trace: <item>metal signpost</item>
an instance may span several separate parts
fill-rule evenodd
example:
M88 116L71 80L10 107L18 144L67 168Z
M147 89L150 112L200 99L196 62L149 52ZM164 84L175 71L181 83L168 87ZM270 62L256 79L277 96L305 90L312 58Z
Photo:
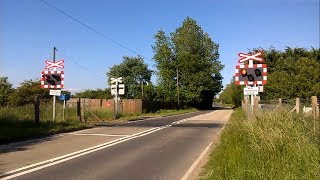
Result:
M235 84L238 85L247 85L244 89L244 95L247 96L251 96L251 111L253 114L254 98L259 92L263 92L263 87L267 82L267 65L261 63L265 60L260 56L262 56L262 52L258 52L254 54L249 54L239 53L238 56L239 56L238 65L236 66L235 77ZM254 61L259 62L259 64L253 64ZM248 64L244 63L248 62Z
M125 93L125 86L124 84L120 84L118 83L122 83L122 77L117 77L119 78L111 78L111 95L114 95L115 106L114 111L114 119L115 119L118 112L118 100L120 100L120 97L117 95L124 95Z
M55 53L56 49L54 46L53 51L53 62L52 62L48 60L45 61L46 65L45 68L46 69L41 72L42 77L41 78L41 88L49 88L50 90L50 95L54 96L53 97L53 123L55 120L55 112L56 96L60 96L61 92L61 90L64 86L64 70L63 72L64 64L64 60L55 61ZM58 68L62 69L59 71L56 69ZM49 69L54 69L52 70Z
M70 95L68 94L61 94L59 97L60 100L63 101L63 122L65 119L65 115L66 101L70 100Z

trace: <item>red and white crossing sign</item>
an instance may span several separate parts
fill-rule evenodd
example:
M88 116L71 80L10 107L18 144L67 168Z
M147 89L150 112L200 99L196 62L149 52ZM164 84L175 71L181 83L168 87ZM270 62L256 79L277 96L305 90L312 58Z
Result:
M262 52L257 52L259 53L252 54L238 53L239 58L240 57L238 61L238 63L244 63L245 61L254 60L252 61L257 61L261 63L265 60L260 56L262 56Z
M254 64L250 65L246 64L247 65L241 64L236 66L235 77L235 84L238 85L263 85L267 83L267 65L265 64Z
M41 84L41 88L59 89L63 88L64 86L64 71L42 71Z
M49 69L48 70L51 68L59 68L63 69L64 67L64 60L60 60L56 62L51 62L53 61L46 60L45 62L46 64L45 69Z

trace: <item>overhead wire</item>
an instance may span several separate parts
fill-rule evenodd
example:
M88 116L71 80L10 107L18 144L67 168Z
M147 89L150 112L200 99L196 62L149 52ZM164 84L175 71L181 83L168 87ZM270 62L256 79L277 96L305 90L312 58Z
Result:
M109 37L95 29L91 27L85 23L79 20L65 12L55 6L51 4L46 1L42 0L38 0L44 3L49 6L58 11L64 15L75 21L83 26L87 28L104 38L107 39L121 47L139 56L141 56L137 52L131 49L124 45Z
M81 21L67 13L53 5L44 0L38 0L40 1L47 5L56 10L62 14L75 21L81 25L89 29L95 33L106 39L119 46L143 58L145 58L144 57L135 51L120 43L104 34L95 29L91 27L85 23ZM90 72L90 70L71 58L69 57L60 50L57 49L58 53L59 52L69 59L69 60L78 65L83 69L89 72ZM94 74L103 79L107 79L100 75L101 74L94 73Z
M69 60L81 67L83 69L90 73L93 73L98 77L104 80L108 80L106 78L97 73L93 72L92 72L87 68L76 61L72 59L74 58L72 58L68 56L59 49L56 48L56 51L63 55L65 57Z

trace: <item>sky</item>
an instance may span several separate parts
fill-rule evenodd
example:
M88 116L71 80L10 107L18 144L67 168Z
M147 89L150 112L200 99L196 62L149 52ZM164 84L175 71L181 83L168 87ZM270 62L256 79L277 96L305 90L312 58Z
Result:
M282 51L285 47L319 48L319 5L319 0L184 0L44 0L64 12L95 30L95 32L48 5L40 0L0 0L0 76L6 76L15 88L26 80L35 80L40 79L41 73L45 66L45 60L53 60L53 47L57 47L56 60L65 59L65 89L73 92L77 92L87 89L107 88L107 78L106 73L110 67L120 64L125 56L142 56L150 69L156 70L154 63L152 46L155 42L154 36L160 28L168 34L174 31L182 25L183 20L187 17L194 19L203 30L208 33L212 40L219 45L220 61L226 66L222 72L224 86L230 82L233 75L239 52L245 53L254 48L261 48L268 49L272 47ZM156 78L154 75L151 81L156 82Z

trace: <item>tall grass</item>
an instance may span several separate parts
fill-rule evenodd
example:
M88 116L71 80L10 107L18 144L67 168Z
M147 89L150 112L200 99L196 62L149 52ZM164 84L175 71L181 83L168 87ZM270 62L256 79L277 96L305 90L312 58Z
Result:
M36 125L34 122L34 118L35 114L33 105L27 105L20 107L6 107L0 108L0 144L11 142L17 140L33 137L55 134L56 133L67 132L85 128L92 127L91 125L80 123L76 113L76 108L67 108L65 112L65 121L62 120L62 105L57 103L56 108L56 119L53 124L52 117L52 105L48 104L40 104L40 124Z
M202 174L204 179L320 179L320 130L319 121L310 117L306 117L285 111L273 112L264 112L256 116L249 119L245 118L243 111L238 108L232 116L229 123L225 127L221 135L221 140L219 145L212 153L209 161Z

